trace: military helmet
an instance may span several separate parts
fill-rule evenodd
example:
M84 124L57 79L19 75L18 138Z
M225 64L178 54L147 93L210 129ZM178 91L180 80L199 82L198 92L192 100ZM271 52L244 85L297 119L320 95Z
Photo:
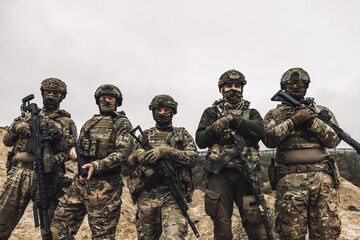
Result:
M306 88L307 88L310 82L310 77L308 73L304 70L301 68L291 68L282 75L281 80L281 89L285 89L285 86L286 82L291 81L304 81L306 84Z
M106 95L115 97L117 101L117 105L120 106L122 105L122 94L119 88L111 84L104 84L97 88L97 89L94 96L96 100L96 104L99 104L99 100L100 96Z
M65 83L61 80L56 78L48 78L44 80L43 80L41 84L41 89L40 87L41 92L46 91L56 91L61 92L63 100L66 96L67 92L67 87Z
M149 110L153 110L159 107L168 107L172 109L174 114L178 113L177 112L177 106L178 104L171 96L163 94L162 95L158 95L153 98L149 106Z
M232 70L227 71L220 76L218 84L219 90L220 90L225 83L230 82L239 82L244 85L248 82L245 80L245 76L240 72L236 70L232 69Z

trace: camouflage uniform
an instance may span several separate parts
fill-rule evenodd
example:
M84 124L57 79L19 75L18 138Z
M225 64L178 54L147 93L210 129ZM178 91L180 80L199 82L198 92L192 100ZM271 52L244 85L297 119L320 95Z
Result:
M88 219L92 235L92 239L115 239L116 228L120 215L122 187L122 183L121 172L133 146L132 138L128 133L132 128L131 124L123 112L117 113L110 111L109 114L102 113L93 117L85 123L80 132L79 140L84 154L85 161L92 164L94 168L94 174L88 182L90 187L91 195L87 194L85 186L79 182L78 176L75 176L72 184L68 189L66 193L60 200L58 208L56 210L52 226L52 231L57 233L59 239L73 239L79 228L85 215L88 214ZM112 95L113 92L119 99L121 94L119 89L113 85L107 84L99 87L95 97L97 102L99 102L98 97L102 95ZM108 91L101 92L100 90L108 89Z
M31 199L35 204L39 199L37 189L36 174L34 170L34 165L35 158L33 154L26 151L26 144L29 138L29 131L30 113L16 118L7 131L4 137L3 141L6 146L13 146L12 152L14 155L8 160L7 167L7 179L2 188L0 195L0 239L8 239L22 216ZM53 90L62 92L61 100L66 96L66 85L61 80L52 78L43 81L41 88L44 100L44 106L39 113L39 121L46 121L48 127L48 131L53 140L50 146L50 153L44 155L44 164L48 189L49 204L50 204L48 212L49 218L51 221L58 202L58 198L62 191L64 175L61 169L65 170L63 163L69 159L68 151L73 144L70 133L70 123L73 123L70 118L70 114L63 110L58 110L58 105L49 110L44 99L50 96L45 96L44 90Z
M140 163L134 152L129 158L129 164L133 166L133 171L130 176L128 183L129 190L132 195L133 201L137 203L136 226L139 240L150 239L159 239L163 230L165 239L185 239L188 231L187 222L172 194L168 187L164 183L158 182L148 193L144 188L151 175L154 173L156 165L147 163ZM187 202L191 202L194 188L193 184L191 168L195 166L197 156L196 147L193 139L189 133L183 128L174 128L171 123L172 114L177 111L174 104L170 106L173 108L170 120L167 124L160 126L157 121L156 127L144 131L145 135L154 149L161 147L167 147L170 151L165 160L170 168L175 172L181 183L181 187L186 198ZM150 109L158 107L157 100L163 98L169 102L176 103L169 95L157 95L152 102L155 106L150 105Z
M277 148L275 159L277 164L277 168L278 178L271 181L277 182L276 189L276 199L275 206L277 215L276 222L276 227L281 239L304 239L309 228L309 239L337 239L340 234L341 228L339 216L337 211L338 207L338 195L337 190L338 178L335 164L330 157L326 147L332 148L336 147L340 140L335 132L330 127L320 120L316 118L311 119L301 124L294 125L292 116L299 110L285 104L279 104L276 108L269 111L265 116L266 128L265 126L266 135L264 142L267 147L273 148ZM285 85L291 75L299 74L300 77L295 76L296 81L304 81L308 84L310 81L308 74L300 68L294 68L286 72L282 79L282 88L285 89ZM322 106L316 105L312 99L305 100L300 93L299 101L304 104L308 105L318 112L326 111L330 114L332 123L338 125L332 112L327 108Z
M201 148L209 148L207 156L205 170L209 169L226 154L236 149L233 139L229 135L231 131L236 130L243 136L250 152L251 161L255 170L260 168L258 162L260 158L258 151L258 141L263 137L264 133L263 119L257 110L249 108L250 102L245 100L240 96L236 99L228 98L222 89L225 82L236 83L240 82L243 86L246 84L245 77L239 72L235 70L226 71L220 78L219 87L225 98L215 102L212 107L207 108L204 112L199 123L196 133L196 143ZM244 176L241 161L238 156L232 156L227 159L226 163L221 169L218 174L208 172L205 193L205 211L211 218L214 224L214 239L232 239L231 218L233 211L233 207L234 201L238 208L242 219L243 224L249 239L267 239L264 227L257 209L254 203L255 199L247 181ZM214 128L214 124L219 120L226 118L232 119L220 136L215 133Z

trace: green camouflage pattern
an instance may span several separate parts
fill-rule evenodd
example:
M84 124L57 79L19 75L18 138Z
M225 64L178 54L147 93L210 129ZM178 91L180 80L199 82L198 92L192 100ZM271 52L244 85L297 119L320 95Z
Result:
M158 95L153 98L149 106L149 110L153 111L154 110L159 107L170 107L175 115L177 112L177 106L178 104L171 96L163 94L162 95Z
M320 120L316 119L295 127L291 123L290 118L296 109L280 103L276 108L269 111L265 117L265 137L263 141L266 146L270 148L277 148L275 159L281 169L290 168L286 166L294 166L294 169L303 169L302 171L281 173L276 188L276 200L275 204L276 216L276 228L281 239L305 239L308 230L310 239L336 239L340 236L341 226L338 212L338 193L334 184L334 180L335 176L328 171L329 154L326 148L332 148L337 146L340 140L336 133L327 125ZM313 102L312 107L318 112L325 110L330 114L332 123L338 125L334 115L328 108L317 105ZM306 138L302 132L310 132L310 138Z
M143 188L147 179L155 172L155 165L143 164L139 163L132 153L129 158L129 163L134 168L128 180L128 187L133 199L137 204L138 208L137 212L136 223L137 231L139 239L159 239L163 229L166 239L184 239L187 234L187 222L168 187L164 183L160 182L149 192L145 191ZM149 140L150 144L154 147L163 146L171 146L171 154L166 158L172 160L167 162L171 169L177 169L177 176L181 183L181 187L187 201L190 202L192 198L192 194L194 190L191 168L195 166L197 155L195 142L189 133L183 128L175 128L175 139L173 131L163 131L156 128L152 128L144 131ZM135 149L139 148L138 144ZM173 138L173 144L171 144Z
M301 68L291 68L282 75L281 80L281 88L284 89L285 89L285 86L286 82L290 81L293 74L296 73L297 77L296 76L296 80L303 81L305 81L309 86L310 81L310 77L308 73L304 70Z
M247 81L245 80L245 76L240 72L236 70L232 69L227 71L220 76L218 84L219 90L220 90L225 83L230 82L239 82L244 85L246 85Z
M80 134L80 140L83 149L87 148L82 145L87 142L82 138L95 139L109 142L108 147L113 150L110 154L108 149L103 149L108 155L103 158L97 159L88 156L84 158L94 166L94 174L88 182L90 187L91 194L89 196L86 192L85 186L79 183L77 174L75 177L72 184L66 193L60 200L59 206L56 210L52 227L56 229L59 239L73 239L79 228L85 215L88 214L89 223L93 239L115 239L116 228L120 215L122 186L121 173L126 166L127 158L133 147L133 140L129 133L132 128L131 124L124 114L117 117L95 115L92 119L88 120L82 128ZM105 131L101 137L97 128ZM114 135L106 134L113 131ZM104 126L111 128L106 130ZM112 124L108 125L110 119ZM98 156L102 156L100 151ZM88 130L88 134L84 133ZM83 135L89 135L88 137Z
M0 195L0 239L5 239L9 238L13 230L22 216L30 200L36 202L38 198L36 176L33 162L24 163L12 158L9 165L11 166L6 180L1 190ZM47 122L49 132L55 125L61 134L54 143L50 144L50 151L47 156L44 156L44 166L48 169L53 169L47 175L48 194L50 205L48 213L51 220L58 202L57 198L63 194L62 187L67 184L63 182L67 180L63 175L62 169L64 162L69 159L69 150L75 143L71 140L69 126L72 121L69 114L63 110L57 110L51 113L46 113L43 108L39 113L39 118ZM29 125L30 115L16 118L7 131L4 137L3 141L6 146L12 146L15 154L25 152L28 135L23 133L29 131Z
M233 239L231 218L232 217L234 202L238 208L242 219L243 224L249 239L267 239L264 226L257 210L255 211L245 199L254 198L253 194L250 189L248 181L245 179L242 168L241 161L238 157L233 157L221 170L219 174L207 173L205 193L205 211L211 218L214 224L214 239ZM242 135L249 150L252 166L256 172L260 157L258 151L258 142L264 135L264 123L262 117L256 109L249 108L250 102L243 100L236 104L224 103L224 105L221 100L216 102L213 106L206 109L201 117L196 134L196 143L201 148L209 148L206 160L208 165L211 166L225 154L235 147L233 139L226 136L227 132L236 130ZM211 125L220 118L226 116L231 113L233 119L229 125L229 127L219 138L215 133Z
M99 100L100 96L106 95L109 96L113 96L116 98L117 102L117 106L121 106L122 104L122 94L119 88L114 85L110 84L104 84L97 88L97 89L94 96L96 100L96 104L99 105Z

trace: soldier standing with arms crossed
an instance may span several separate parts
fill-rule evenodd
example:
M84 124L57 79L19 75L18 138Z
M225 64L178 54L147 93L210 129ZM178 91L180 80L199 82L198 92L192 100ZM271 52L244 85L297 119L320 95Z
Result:
M244 138L246 146L250 152L249 156L254 170L257 168L260 157L258 150L258 142L264 135L264 123L262 118L257 110L249 108L250 103L242 98L243 89L246 82L244 75L236 70L230 70L221 75L218 85L220 93L223 95L223 99L215 102L212 107L207 108L204 112L199 123L196 135L196 143L201 148L209 148L206 160L207 179L205 193L205 211L211 218L214 224L214 239L223 240L232 239L231 218L233 211L233 204L235 203L239 209L243 225L250 240L254 240L267 239L266 232L256 205L254 195L245 176L243 167L239 155L235 155L226 157L228 152L236 152L236 147L232 132L236 131ZM210 171L219 161L223 162L222 167L216 170L217 174Z
M92 234L92 239L115 239L116 228L120 215L122 188L122 181L121 174L133 146L133 141L129 133L132 127L124 112L116 112L117 107L122 105L122 95L120 91L116 86L109 84L99 86L95 93L95 98L96 102L99 107L100 114L93 117L85 123L80 132L79 141L83 150L85 159L87 163L82 168L88 168L88 183L90 187L90 194L87 193L84 183L84 179L79 176L79 181L76 177L66 193L60 200L59 206L56 210L52 227L53 233L60 239L73 239L79 228L87 212L90 227ZM73 159L77 159L76 151L72 147L70 155Z
M8 160L7 167L7 179L2 188L0 195L0 239L8 239L22 216L31 199L35 205L39 200L38 187L36 174L34 170L35 166L35 157L33 153L29 153L26 146L31 134L29 125L31 116L25 113L23 116L16 118L7 131L4 137L3 141L6 146L13 147L12 152L13 156ZM50 137L49 152L43 155L44 167L46 178L49 205L48 214L50 222L58 203L57 194L62 191L62 184L59 180L63 180L63 175L61 169L65 170L63 163L69 159L69 149L73 146L73 142L70 132L70 123L73 123L70 114L63 110L59 109L60 104L67 94L66 84L58 78L47 78L41 84L41 91L44 105L40 112L38 121L46 124L48 133ZM43 238L45 233L42 233Z
M339 144L340 140L335 131L319 119L315 118L320 111L327 111L333 124L338 125L334 115L328 108L318 105L311 99L304 99L310 80L309 74L301 68L292 68L285 72L281 79L281 89L301 103L314 109L316 113L306 108L297 109L284 103L269 111L265 117L266 126L264 144L270 148L277 148L275 159L278 166L274 166L278 175L270 179L272 185L276 185L276 198L275 207L277 215L276 222L276 228L281 239L304 239L309 229L309 239L336 239L340 236L341 226L338 211L338 194L337 189L339 182L339 177L336 170L336 164L331 158L326 148L334 148Z
M139 240L148 240L159 239L163 230L165 239L185 239L188 231L187 222L177 202L168 187L161 181L153 183L149 181L156 170L156 164L159 159L163 159L179 181L187 202L191 202L194 188L193 184L191 168L195 166L197 156L196 147L193 139L189 133L182 127L177 128L172 125L172 121L173 115L177 113L177 104L171 96L167 95L158 95L153 98L148 108L152 111L156 126L144 131L145 135L153 149L148 151L138 146L137 150L129 157L129 162L133 167L134 170L130 177L128 184L129 190L132 195L133 201L137 203L136 226ZM151 189L148 189L148 184L155 184Z

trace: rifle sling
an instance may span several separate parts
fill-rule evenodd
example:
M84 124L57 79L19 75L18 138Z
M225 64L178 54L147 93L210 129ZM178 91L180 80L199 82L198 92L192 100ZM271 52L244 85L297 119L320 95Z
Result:
M219 173L224 166L225 165L235 157L239 155L239 153L235 146L234 148L231 149L219 158L211 167L207 166L205 166L205 170L212 173L219 174Z

